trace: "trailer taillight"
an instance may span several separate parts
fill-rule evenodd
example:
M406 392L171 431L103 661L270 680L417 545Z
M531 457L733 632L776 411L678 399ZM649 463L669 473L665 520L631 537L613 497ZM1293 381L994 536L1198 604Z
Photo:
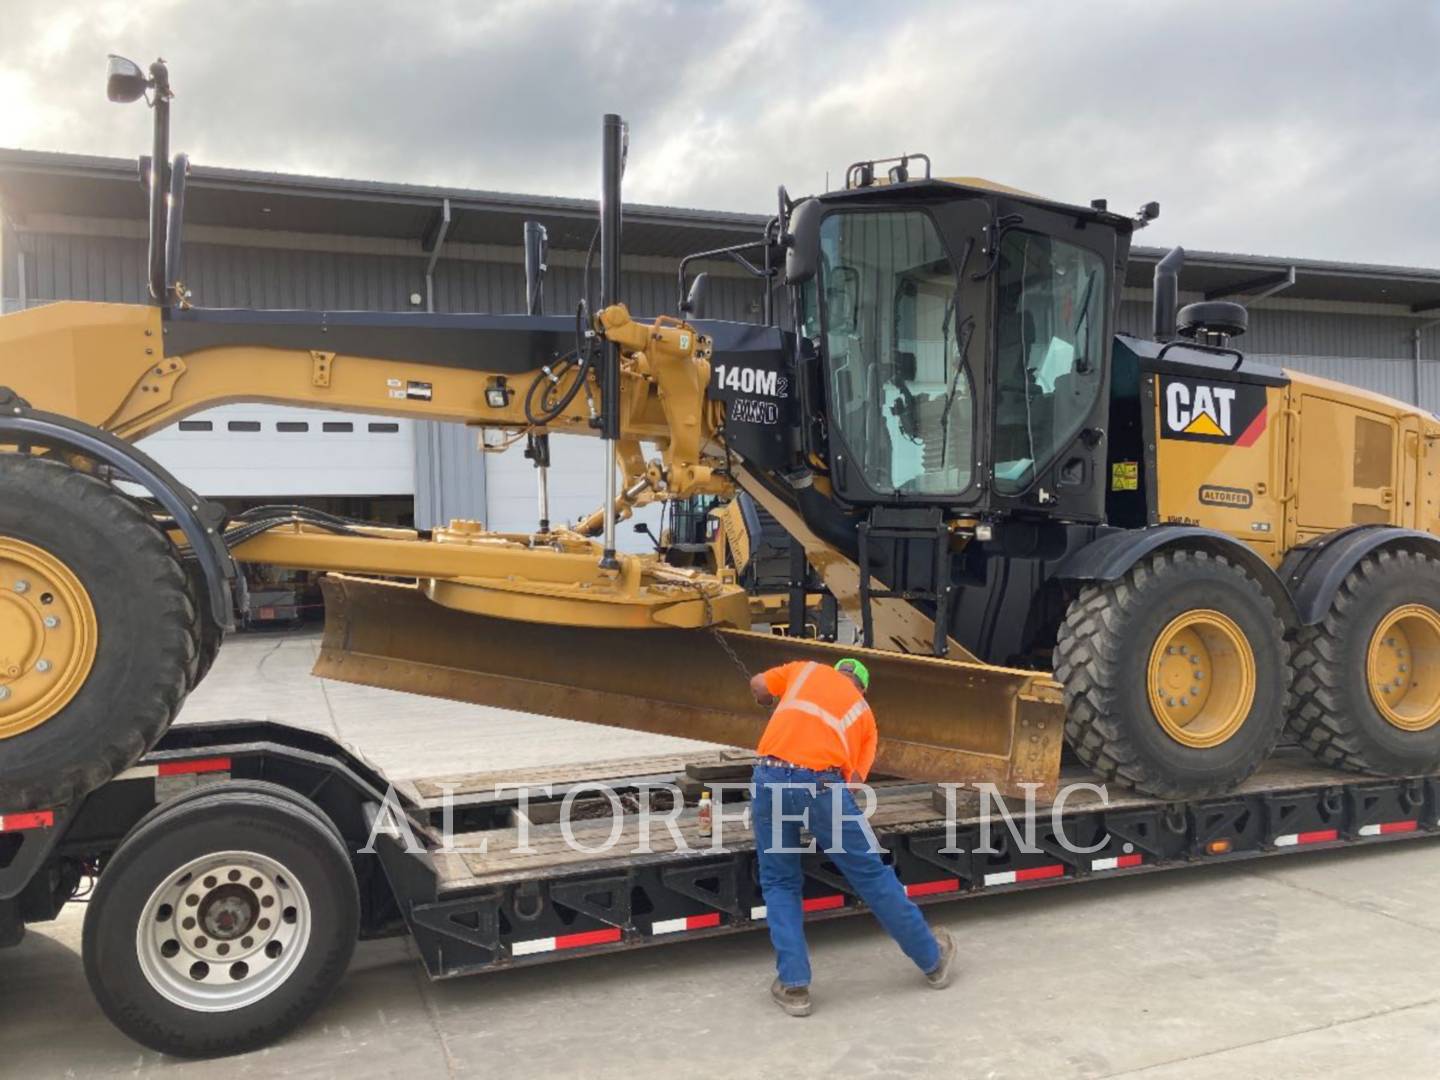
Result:
M41 811L0 815L0 833L25 831L53 827L54 823L54 812L49 810Z
M1220 855L1229 853L1232 849L1232 840L1225 838L1209 841L1206 845L1205 849L1207 854L1214 855Z

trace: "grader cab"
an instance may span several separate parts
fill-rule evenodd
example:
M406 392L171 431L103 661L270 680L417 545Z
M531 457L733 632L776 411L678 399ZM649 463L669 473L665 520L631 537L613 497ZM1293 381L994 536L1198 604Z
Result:
M1233 347L1247 313L1227 303L1176 307L1179 249L1157 269L1154 340L1116 335L1116 309L1132 231L1159 213L1152 203L1134 217L1059 203L980 181L936 179L923 155L852 166L845 189L795 201L781 188L777 212L756 242L701 256L733 259L753 272L767 297L762 325L703 319L705 280L681 273L677 317L635 318L619 295L625 126L605 117L596 288L572 315L540 313L543 258L527 259L530 313L518 315L221 310L196 306L182 280L185 157L168 158L169 72L114 61L110 97L152 102L150 305L63 303L0 317L0 798L6 809L64 802L102 783L156 740L207 667L232 619L237 561L330 572L322 675L741 745L754 739L765 718L747 699L741 672L799 657L834 659L840 646L753 631L753 607L732 566L617 551L616 524L641 502L746 495L789 535L815 580L859 629L882 733L878 767L895 775L1055 791L1062 739L1103 780L1175 799L1228 789L1256 770L1288 724L1322 760L1353 769L1412 774L1440 764L1440 550L1431 452L1440 424L1406 405L1254 363ZM534 532L502 535L471 521L417 534L289 507L230 519L135 448L133 441L204 408L244 399L463 423L529 443L542 498ZM612 466L595 515L569 526L550 521L544 499L551 433L597 436Z

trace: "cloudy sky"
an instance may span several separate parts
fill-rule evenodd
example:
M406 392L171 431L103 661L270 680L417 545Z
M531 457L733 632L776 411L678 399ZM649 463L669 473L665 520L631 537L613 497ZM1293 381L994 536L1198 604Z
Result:
M1209 0L1187 3L1152 0L887 2L463 0L0 0L0 145L131 157L146 146L147 111L105 103L102 90L105 53L168 59L176 88L175 145L198 163L548 194L595 194L600 113L618 110L632 125L628 200L767 212L782 181L794 192L816 191L856 159L913 150L928 151L941 175L981 175L1077 203L1105 195L1118 210L1158 198L1163 216L1143 239L1207 249L1440 267L1440 5L1432 0Z

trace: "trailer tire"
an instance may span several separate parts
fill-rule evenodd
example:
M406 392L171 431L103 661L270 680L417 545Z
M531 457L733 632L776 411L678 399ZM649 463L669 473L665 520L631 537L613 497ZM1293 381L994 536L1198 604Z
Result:
M131 831L138 831L156 817L182 806L218 793L264 796L287 802L310 814L327 827L344 846L344 837L335 821L310 799L283 785L269 781L245 779L229 779L208 783L203 782L203 774L199 785L172 797L155 807L135 824Z
M1116 581L1085 585L1069 608L1057 635L1055 675L1064 687L1067 740L1079 759L1104 780L1154 797L1178 800L1227 791L1255 772L1274 747L1283 729L1290 679L1285 628L1274 603L1252 577L1225 557L1202 551L1170 549L1147 556ZM1193 687L1184 667L1188 663L1200 674ZM1184 680L1161 692L1175 676Z
M7 810L41 809L72 803L135 762L167 729L184 698L196 660L196 616L185 571L172 541L137 503L106 482L54 459L0 452L0 625L0 655L18 639L18 649L0 675L6 701L0 701L0 806Z
M1346 576L1320 623L1301 629L1295 646L1296 697L1288 725L1298 741L1321 763L1351 771L1387 775L1411 775L1430 772L1440 766L1440 561L1410 551L1380 551L1365 558Z
M211 1057L240 1053L266 1045L301 1024L327 998L349 965L359 931L360 905L353 865L334 829L296 799L224 788L172 804L134 829L102 871L85 917L83 951L88 982L105 1015L132 1039L154 1050L180 1057Z

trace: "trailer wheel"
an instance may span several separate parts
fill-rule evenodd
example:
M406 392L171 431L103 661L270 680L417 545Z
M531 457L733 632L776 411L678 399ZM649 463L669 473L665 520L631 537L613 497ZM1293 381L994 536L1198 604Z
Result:
M346 849L331 826L294 800L254 792L222 790L183 800L136 827L102 871L84 921L83 950L88 981L105 1014L127 1035L149 1048L180 1057L206 1057L233 1054L264 1046L303 1022L330 993L347 968L359 931L359 900L354 873Z
M140 506L107 483L53 459L0 452L0 809L38 809L68 803L92 790L138 759L164 733L183 699L194 663L196 618L185 573L173 543Z
M1346 577L1321 622L1300 632L1296 646L1296 700L1289 727L1301 743L1322 763L1354 771L1395 775L1426 773L1440 766L1440 562L1412 552L1384 551L1365 558Z
M1065 689L1067 740L1081 760L1104 779L1152 796L1175 799L1225 792L1253 773L1273 749L1282 730L1290 677L1284 627L1274 604L1251 577L1227 559L1203 551L1162 551L1142 560L1118 581L1085 586L1070 607L1057 635L1054 673Z

